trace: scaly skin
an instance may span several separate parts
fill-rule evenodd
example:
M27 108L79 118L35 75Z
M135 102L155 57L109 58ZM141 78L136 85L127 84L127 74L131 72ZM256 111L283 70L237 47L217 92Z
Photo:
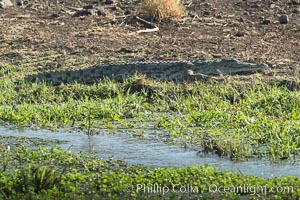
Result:
M185 80L196 80L205 77L236 74L246 74L258 72L268 67L266 64L255 64L237 61L235 60L227 60L207 61L197 60L195 61L171 61L163 62L165 61L142 62L124 63L108 64L96 65L89 68L71 71L58 71L42 73L26 77L25 80L36 81L41 81L55 84L77 82L91 83L95 81L106 77L114 80L121 81L136 74L136 73L146 75L147 78L164 81L172 81L181 82Z

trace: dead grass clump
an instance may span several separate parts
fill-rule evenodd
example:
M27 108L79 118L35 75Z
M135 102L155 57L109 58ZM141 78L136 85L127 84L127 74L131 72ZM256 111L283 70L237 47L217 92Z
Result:
M183 5L181 0L143 0L141 8L142 12L154 18L159 19L165 19L174 17L175 18L179 18L183 17L185 13L185 9Z

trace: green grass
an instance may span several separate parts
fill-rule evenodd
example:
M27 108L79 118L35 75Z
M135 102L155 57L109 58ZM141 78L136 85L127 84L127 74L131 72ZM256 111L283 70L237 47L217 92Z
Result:
M128 166L121 161L113 160L104 160L91 156L74 154L67 152L55 147L48 149L42 147L37 150L33 150L23 147L10 148L2 146L0 149L1 170L0 175L0 199L7 199L107 199L150 199L175 199L182 198L186 199L190 198L197 199L217 199L215 198L238 199L245 196L248 199L296 199L300 194L300 182L299 178L293 177L282 177L265 179L252 176L247 176L240 174L228 173L224 171L218 171L211 167L207 166L194 166L182 168L146 168L139 166ZM217 192L217 187L222 192Z
M20 126L25 125L52 128L73 125L78 128L89 129L92 122L92 128L98 129L97 122L117 121L125 124L128 119L141 123L156 122L156 128L168 131L167 141L183 143L187 146L202 146L205 152L214 152L221 156L226 156L234 160L242 160L257 157L266 157L272 160L299 158L300 136L300 95L298 91L289 90L286 85L280 84L256 82L250 85L233 83L198 82L186 84L160 83L147 80L141 81L133 79L123 83L119 83L108 80L103 80L93 85L73 84L56 86L34 83L17 82L12 78L4 73L0 83L0 120ZM8 68L11 72L7 74L21 73Z
M273 159L279 158L284 159L294 155L299 155L300 129L299 117L300 105L300 96L298 91L292 92L283 87L264 85L255 85L248 88L244 88L236 89L230 86L207 86L198 90L200 94L181 98L177 96L176 101L167 104L181 114L181 116L175 116L161 117L159 125L164 128L169 129L173 138L181 137L185 137L188 142L200 144L209 150L214 150L221 155L228 155L232 158L239 159L253 156L253 154L269 156ZM267 151L259 152L263 147Z
M91 128L96 134L104 125L113 130L116 125L136 129L154 124L158 135L164 142L191 147L202 147L204 152L211 152L236 160L246 160L254 158L266 158L274 161L286 159L298 163L300 151L300 106L299 79L293 82L285 81L276 83L272 82L267 83L258 81L249 84L227 81L219 82L197 82L181 84L167 83L159 83L154 81L134 78L123 83L107 80L103 80L91 85L77 83L57 86L35 83L21 82L20 78L25 74L32 73L32 69L19 68L6 65L1 68L0 93L0 121L18 126L28 126L54 129L59 127L72 126L90 132ZM105 161L94 157L72 154L56 148L33 150L22 147L0 145L2 169L0 176L0 199L113 199L148 199L150 194L153 199L197 198L202 199L217 198L238 199L242 197L257 199L267 197L260 188L277 186L283 189L292 189L294 192L271 192L267 194L269 199L294 199L300 195L298 177L283 177L266 179L219 171L207 166L194 166L183 168L154 169L137 166L127 166L123 162L111 160ZM171 189L175 184L197 187L197 192L161 194L141 191L136 188L144 185L150 190L154 184ZM252 191L214 193L208 188L215 185L232 188L247 185ZM260 191L254 194L253 187Z

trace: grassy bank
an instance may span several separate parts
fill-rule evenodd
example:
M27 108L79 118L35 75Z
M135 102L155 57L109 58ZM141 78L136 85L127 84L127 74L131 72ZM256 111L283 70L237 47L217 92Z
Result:
M25 125L54 129L58 127L71 125L86 130L93 129L94 133L101 131L97 122L105 122L109 128L113 121L134 128L136 122L145 126L150 122L155 122L155 129L163 129L167 131L167 135L161 135L166 141L182 144L186 146L202 146L204 152L213 152L221 156L227 156L234 160L241 160L256 157L266 157L273 160L282 159L299 159L300 133L300 95L297 89L299 81L290 82L264 83L260 81L254 81L248 84L226 80L222 82L197 82L181 84L167 83L160 83L144 79L131 79L124 83L118 83L107 79L91 85L77 84L61 85L57 86L35 83L17 82L8 75L4 75L0 82L0 119L5 122L13 123L20 126Z

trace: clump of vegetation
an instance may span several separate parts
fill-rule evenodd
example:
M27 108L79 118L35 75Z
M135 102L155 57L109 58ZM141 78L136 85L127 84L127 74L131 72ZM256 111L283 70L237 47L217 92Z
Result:
M158 19L166 19L174 17L175 18L179 18L183 17L185 13L185 9L181 1L182 0L144 0L141 7L141 10L151 17Z

